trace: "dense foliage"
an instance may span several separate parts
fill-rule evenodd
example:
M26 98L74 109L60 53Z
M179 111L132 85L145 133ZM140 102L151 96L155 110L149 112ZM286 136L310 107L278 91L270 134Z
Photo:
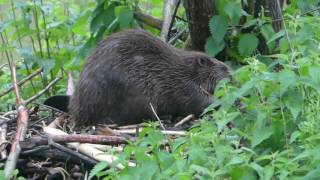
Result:
M320 63L319 59L320 25L319 11L310 11L316 9L317 0L293 0L289 6L284 8L283 15L286 23L282 31L274 32L271 19L263 14L256 18L244 10L243 3L236 1L218 0L215 5L218 9L218 15L212 17L209 25L212 36L208 39L205 50L211 57L225 51L228 62L233 65L233 80L221 82L215 93L216 102L207 108L201 122L190 130L187 136L173 140L161 134L156 128L156 122L141 132L138 141L128 145L120 156L119 162L125 165L133 158L137 163L137 167L127 167L120 171L113 167L106 170L107 164L103 162L98 164L91 172L90 176L102 176L108 179L191 179L195 177L199 179L320 179L320 120ZM119 30L138 26L150 29L136 21L133 14L138 2L97 0L97 2L83 1L79 4L56 1L29 1L12 4L13 9L20 12L13 16L13 11L8 11L8 16L0 25L0 31L5 43L1 47L0 51L24 58L19 62L26 64L19 66L19 76L24 77L30 71L43 66L45 75L42 79L36 80L34 85L23 89L23 96L29 96L44 85L46 79L52 79L59 74L62 67L66 70L80 70L84 58L102 37ZM11 85L10 72L2 70L0 77L0 89L4 89ZM148 12L156 16L161 16L162 1L152 1L154 12ZM268 53L260 53L257 48L262 41L267 45ZM0 101L13 102L13 96L9 95ZM52 93L63 92L65 88L57 86ZM230 130L226 125L231 121L236 127ZM0 103L0 109L4 109L6 103ZM145 6L151 2L139 1ZM36 25L31 19L38 19ZM159 31L152 30L156 35ZM3 0L0 3L8 2ZM214 109L219 106L219 110Z

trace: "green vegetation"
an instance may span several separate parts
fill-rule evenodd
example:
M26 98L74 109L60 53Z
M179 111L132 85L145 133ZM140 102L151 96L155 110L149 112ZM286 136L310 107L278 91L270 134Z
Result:
M282 30L275 32L272 27L272 21L269 17L262 15L256 18L244 10L240 1L219 0L216 5L219 14L212 17L209 26L212 34L205 46L206 52L213 57L223 51L227 61L234 69L232 82L222 81L215 92L216 102L207 108L200 124L191 128L186 137L181 137L174 140L161 134L156 128L156 122L141 132L137 141L128 145L120 156L119 162L125 165L131 159L136 160L137 167L127 167L120 171L113 167L106 170L107 164L103 162L98 164L91 172L90 177L99 176L108 179L195 179L250 179L320 179L320 45L320 24L319 11L310 11L317 8L318 0L293 0L283 11L285 25ZM20 79L41 66L44 70L44 76L34 80L33 85L23 86L22 97L29 97L61 73L61 68L65 71L71 70L79 72L86 56L99 40L111 33L124 29L140 26L158 35L159 31L141 24L134 18L133 13L138 2L101 0L93 1L19 1L10 6L10 1L0 0L0 4L6 4L8 10L1 14L0 32L4 42L0 48L4 58L18 61L18 78ZM161 18L162 1L154 0L152 1L139 1L143 7L149 7L148 13ZM10 72L4 67L0 72L0 86L1 92L11 85ZM0 110L6 110L8 103L14 103L14 95L1 96ZM51 93L64 93L65 79L53 89ZM257 50L262 41L266 44L267 51L262 53ZM231 121L236 127L230 130L226 125ZM187 27L187 24L182 25L178 22L176 26ZM214 109L219 106L219 110Z

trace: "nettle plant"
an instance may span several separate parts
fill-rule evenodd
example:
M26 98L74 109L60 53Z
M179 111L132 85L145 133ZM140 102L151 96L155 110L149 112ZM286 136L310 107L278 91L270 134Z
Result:
M226 178L237 179L319 179L320 147L320 115L320 71L319 50L320 33L319 29L320 21L316 13L301 17L302 10L298 11L299 2L293 2L284 13L286 28L278 33L263 35L264 29L260 31L267 41L268 49L278 53L271 55L264 55L256 54L249 58L252 53L256 52L257 44L253 34L240 34L235 51L238 57L242 57L241 62L246 64L233 72L233 82L222 81L216 91L215 95L216 99L214 104L207 108L201 122L190 130L187 136L173 140L161 134L158 130L154 130L153 124L141 133L138 141L128 145L120 156L119 162L127 166L129 160L133 160L138 164L134 167L126 167L120 172L113 166L106 171L107 163L99 163L91 172L91 177L97 176L109 179L150 179L154 178L165 179L209 179L222 179ZM206 48L209 52L218 51L210 44L210 40L224 42L229 40L226 33L215 27L225 21L228 27L233 21L222 14L214 17L210 24L212 31L222 34L224 38L209 39ZM229 122L234 124L236 128L230 129L226 126ZM268 32L273 32L271 25L267 25ZM247 47L241 47L244 40ZM268 58L269 62L261 61ZM262 27L259 23L254 26ZM214 109L219 106L219 110Z

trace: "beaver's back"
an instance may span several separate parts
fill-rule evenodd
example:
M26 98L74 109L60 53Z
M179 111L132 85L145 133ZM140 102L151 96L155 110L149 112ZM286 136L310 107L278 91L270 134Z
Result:
M81 73L79 81L69 105L69 111L78 124L114 123L119 124L128 124L139 123L144 118L154 118L153 112L151 111L150 104L154 107L158 115L187 115L190 113L200 113L211 101L209 96L199 90L199 85L203 78L197 78L199 74L195 72L195 63L198 56L202 58L210 58L201 53L193 53L181 51L163 42L159 39L142 30L129 30L113 34L105 40L99 43L87 61L86 65ZM207 67L209 73L212 71Z

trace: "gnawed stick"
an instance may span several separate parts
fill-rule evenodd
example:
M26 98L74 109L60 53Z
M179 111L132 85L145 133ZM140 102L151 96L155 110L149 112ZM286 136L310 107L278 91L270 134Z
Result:
M104 161L111 165L112 163L118 159L119 158L113 155L109 155L95 148L89 144L73 143L68 143L68 147L69 146L75 149L76 149L80 152L95 159L99 161ZM44 132L49 135L67 135L67 133L57 129L46 127L44 127ZM125 167L121 164L118 164L116 167L119 169L123 169ZM135 166L135 163L129 162L128 166Z
M38 70L31 74L26 77L17 83L17 84L19 87L26 83L27 82L32 79L36 76L42 72L42 69L38 69ZM13 85L12 87L6 90L0 94L0 97L3 96L7 94L13 90L14 90L14 89Z
M176 127L180 126L185 123L189 121L195 117L193 116L195 115L192 114L188 115L188 116L184 118L180 121L173 126Z
M74 82L73 77L71 71L69 71L68 74L68 79L67 88L66 95L70 95L71 96L73 94L75 86L74 87Z
M1 159L6 158L7 156L6 146L8 142L7 142L6 138L7 130L7 125L6 120L2 120L0 119L1 124L0 127L0 155Z
M68 143L73 142L86 143L97 144L112 145L127 144L127 142L123 137L113 136L93 135L73 134L69 134L71 135L50 135L50 137L54 142L61 143ZM25 141L20 142L21 146L30 148L35 147L41 145L47 145L48 143L48 138L44 137L33 137Z
M21 150L19 142L24 140L27 130L29 118L28 115L28 110L24 105L22 100L20 97L19 91L17 83L16 74L15 64L13 61L11 68L12 78L14 90L16 98L16 102L18 109L17 128L15 136L11 146L10 154L9 155L6 162L4 172L5 170L5 176L8 180L16 167L16 166Z

